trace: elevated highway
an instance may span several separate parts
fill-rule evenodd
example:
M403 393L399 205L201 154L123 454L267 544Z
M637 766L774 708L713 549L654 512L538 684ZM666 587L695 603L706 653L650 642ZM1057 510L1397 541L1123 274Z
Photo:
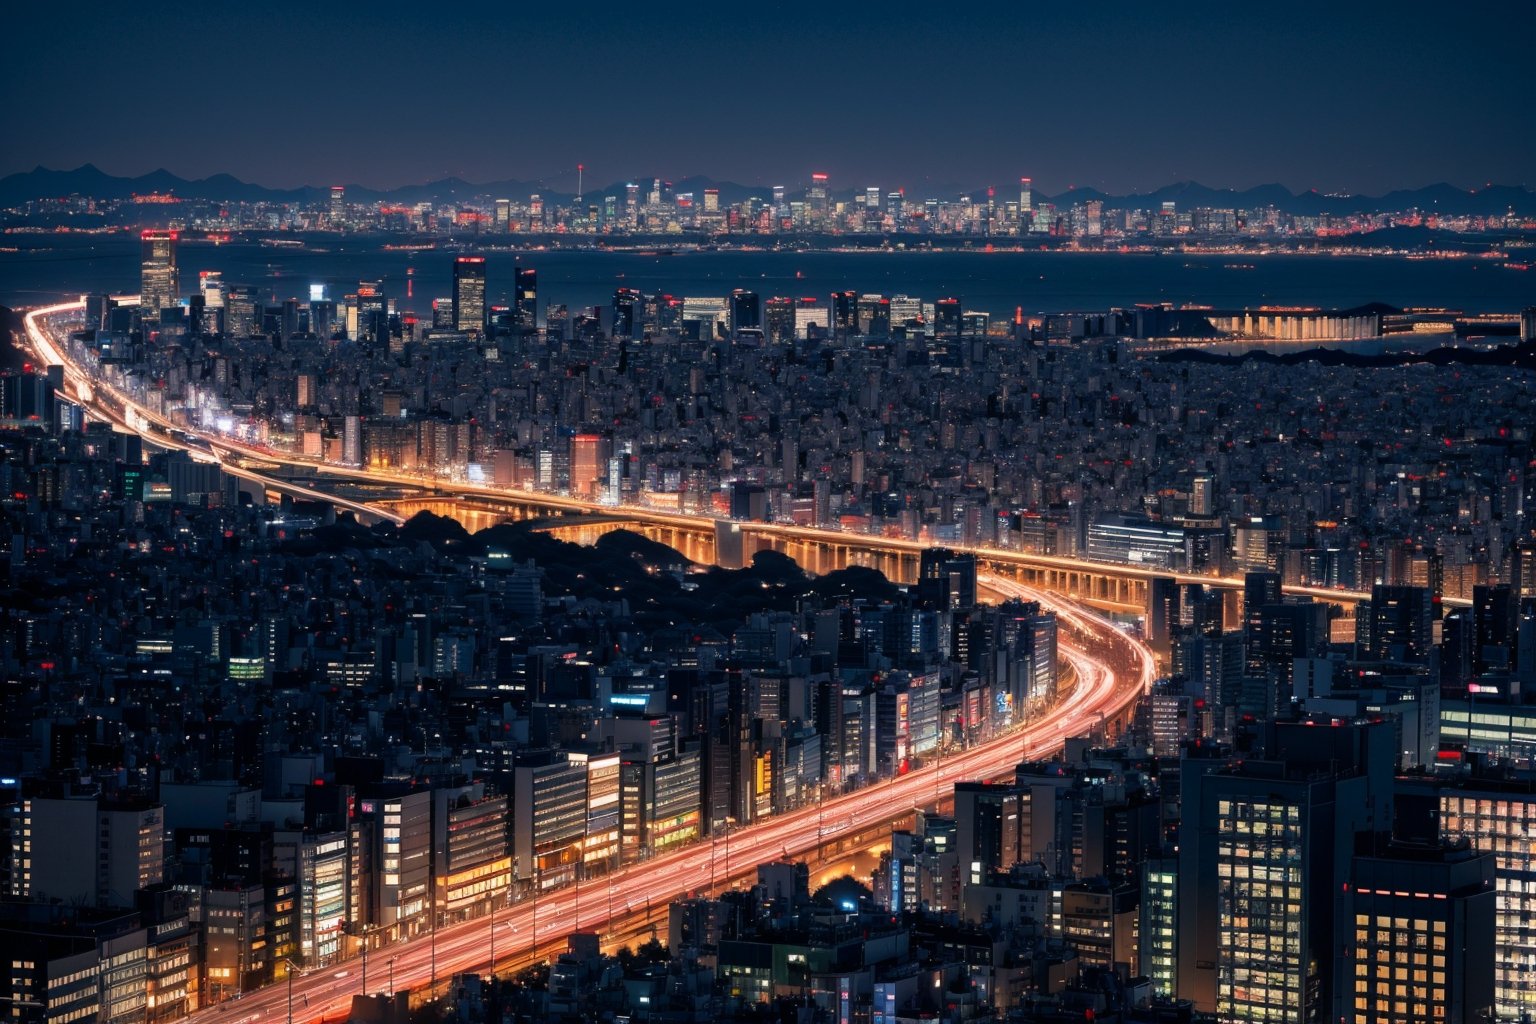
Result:
M314 1022L345 1017L356 994L419 989L455 973L505 968L540 952L570 933L632 922L637 905L652 910L679 896L712 889L755 871L756 865L784 858L815 857L840 833L860 838L889 828L916 807L940 802L945 787L957 780L999 778L1021 761L1046 757L1060 750L1065 738L1120 722L1155 677L1153 652L1106 619L1065 598L1040 591L1041 604L1062 616L1061 654L1072 667L1072 690L1045 712L1015 728L886 781L756 822L617 871L507 906L485 918L444 925L417 934L383 936L391 941L369 952L368 985L359 962L313 969L189 1016L197 1021L249 1024L280 1019ZM218 436L189 431L97 382L51 337L48 319L80 309L78 302L35 311L26 317L28 342L40 363L64 365L69 396L96 415L159 445L183 450L268 486L293 485L250 467L301 465L301 460ZM712 518L642 509L621 509L549 495L515 494L475 485L435 483L444 495L507 503L536 518L586 514L613 516L681 542L685 534L714 542L717 523ZM833 563L860 564L863 558L884 559L897 579L907 578L925 544L889 538L868 538L777 524L746 524L744 528L793 554L792 544L821 546ZM347 467L319 467L317 475L417 487L430 482L402 474ZM979 552L990 574L1027 564L1011 553ZM371 504L351 502L359 513L400 520L401 514ZM1059 566L1064 571L1088 572L1091 566ZM307 486L318 500L338 500Z

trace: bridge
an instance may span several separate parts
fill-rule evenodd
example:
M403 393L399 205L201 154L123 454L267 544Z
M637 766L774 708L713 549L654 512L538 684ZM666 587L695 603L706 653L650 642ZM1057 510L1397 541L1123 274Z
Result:
M454 517L472 530L502 522L530 522L563 538L586 543L613 529L629 529L674 548L695 562L730 567L746 564L757 551L774 550L792 558L809 572L822 574L851 566L867 566L902 584L916 581L921 553L935 544L929 541L770 522L727 520L707 515L640 506L615 506L577 497L512 489L383 467L322 464L294 454L248 444L222 435L195 431L144 408L93 376L95 368L73 361L54 338L46 318L78 311L80 302L31 311L26 318L28 341L41 362L63 364L71 399L162 446L180 448L274 492L329 500L354 512L399 523L423 509ZM1164 571L1130 565L991 548L948 545L977 555L979 571L1116 614L1144 614L1151 580L1164 577L1230 593L1234 615L1244 582L1238 578ZM1368 593L1288 584L1283 592L1335 605L1347 618ZM1446 598L1446 607L1467 607L1467 600Z
M394 513L413 514L423 510L455 518L472 531L503 522L523 522L567 541L590 544L603 534L624 528L675 549L694 562L731 568L747 564L757 551L773 550L792 558L807 571L819 575L856 565L876 569L898 584L916 582L921 552L935 546L929 542L767 522L720 519L627 506L614 507L555 496L487 492L479 489L453 497L414 498L388 504ZM1065 596L1100 610L1123 615L1145 614L1152 579L1170 578L1181 584L1200 584L1229 594L1233 621L1244 582L1241 578L1182 572L983 547L947 546L977 555L979 571L1035 589ZM1332 605L1347 619L1370 594L1365 592L1287 584L1282 591ZM1466 606L1465 600L1446 598L1447 607Z

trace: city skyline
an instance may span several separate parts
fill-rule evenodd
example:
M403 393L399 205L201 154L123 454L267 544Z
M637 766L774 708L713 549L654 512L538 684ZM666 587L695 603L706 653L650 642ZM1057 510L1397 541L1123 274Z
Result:
M1436 23L1431 36L1411 8L1185 8L1171 14L1117 6L1089 20L1067 10L1031 10L1027 23L1003 7L972 9L964 16L856 6L829 12L779 9L741 20L709 7L682 8L664 19L624 9L598 9L595 32L580 32L574 12L520 12L512 19L491 8L461 4L424 22L408 7L326 9L298 36L284 26L282 11L207 10L165 3L142 15L93 10L56 32L67 12L32 7L12 17L14 31L35 41L1 71L6 91L29 99L0 113L0 127L13 141L0 173L94 162L130 175L166 165L192 178L224 172L282 188L345 181L380 187L444 178L537 180L572 192L577 162L605 182L658 166L693 169L756 187L797 180L812 166L845 183L897 179L915 190L1005 182L1031 171L1041 189L1094 188L1125 194L1191 178L1241 188L1278 181L1293 190L1380 192L1445 180L1464 187L1527 182L1536 157L1532 116L1518 89L1494 88L1467 67L1517 67L1518 26L1530 13L1499 5L1417 9ZM172 93L148 160L138 119L111 116L112 60L73 61L78 52L151 52L171 28L200 43L163 64ZM304 131L304 146L270 146L270 133ZM1429 131L1441 145L1405 144ZM1383 161L1382 140L1403 139Z
M1524 82L1536 6L1504 2L970 4L452 4L23 3L7 10L0 111L0 791L0 997L10 1024L766 1024L1534 1024L1536 991L1536 111Z

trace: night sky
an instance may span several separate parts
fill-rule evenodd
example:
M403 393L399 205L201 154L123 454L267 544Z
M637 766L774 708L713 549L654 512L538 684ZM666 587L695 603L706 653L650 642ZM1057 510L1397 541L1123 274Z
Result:
M1047 193L1075 185L1126 193L1187 179L1240 188L1277 181L1291 188L1375 193L1445 180L1458 185L1536 184L1536 110L1529 73L1536 3L1497 3L929 4L391 3L22 3L4 16L10 44L0 65L0 173L93 162L111 174L137 175L161 166L189 178L223 172L274 187L344 182L386 187L455 175L477 182L518 178L569 191L579 160L593 189L628 178L703 175L750 185L802 186L812 169L830 172L834 188L872 185L918 193L995 184L1007 191L1026 173Z

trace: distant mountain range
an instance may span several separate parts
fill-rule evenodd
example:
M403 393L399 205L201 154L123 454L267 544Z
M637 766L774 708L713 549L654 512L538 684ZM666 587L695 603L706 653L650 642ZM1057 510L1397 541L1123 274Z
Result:
M1216 189L1193 182L1179 182L1145 194L1113 195L1089 188L1074 189L1054 196L1036 192L1036 202L1050 201L1061 207L1099 199L1107 209L1157 209L1165 201L1173 201L1181 211L1194 208L1260 209L1272 206L1293 215L1346 214L1401 211L1414 208L1450 215L1500 215L1512 210L1521 215L1536 215L1536 191L1523 186L1495 186L1469 191L1444 183L1377 196L1324 194L1312 191L1297 194L1276 183L1242 190ZM69 171L40 167L0 178L0 207L11 207L35 199L82 195L102 199L126 199L135 194L172 193L182 198L215 201L274 202L313 202L328 197L329 185L276 190L221 174L192 181L160 169L134 178L109 175L89 163ZM490 198L525 199L536 192L553 203L568 202L574 195L535 182L510 180L476 184L454 177L382 191L352 184L345 185L349 202L451 203ZM752 197L768 198L771 189L693 176L673 183L674 192L700 194L705 188L719 188L721 203L730 204ZM586 201L624 195L625 181L584 190ZM952 199L966 191L953 185L930 195L908 194L910 200ZM1017 198L1011 186L999 190L999 202ZM833 192L840 199L862 194L861 188ZM647 192L651 177L634 179ZM985 195L984 186L970 191L973 196Z

